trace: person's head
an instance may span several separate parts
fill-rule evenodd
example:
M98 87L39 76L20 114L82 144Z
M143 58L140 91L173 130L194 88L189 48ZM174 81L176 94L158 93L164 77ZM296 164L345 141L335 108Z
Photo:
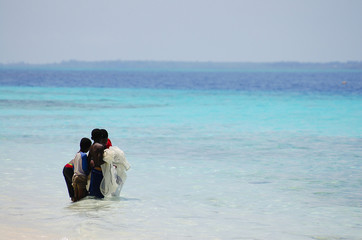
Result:
M84 152L88 152L92 143L90 139L86 138L82 138L80 142L80 151Z
M107 138L108 140L108 133L106 129L100 129L102 133L102 138Z
M105 146L107 144L108 136L108 132L104 129L99 130L102 132L102 138L101 143Z
M102 131L99 129L93 129L91 134L91 138L94 142L99 143L101 142L102 138Z

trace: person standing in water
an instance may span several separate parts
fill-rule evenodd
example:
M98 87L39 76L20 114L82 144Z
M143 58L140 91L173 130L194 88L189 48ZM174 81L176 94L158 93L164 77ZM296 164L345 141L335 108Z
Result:
M112 142L111 141L108 137L108 131L107 133L106 129L101 129L103 137L103 139L105 142L106 139L106 149L107 149L112 146ZM103 141L103 145L104 143Z
M76 155L74 159L74 174L72 179L72 183L74 190L74 200L72 201L78 201L87 196L88 193L86 188L89 172L89 165L87 155L88 150L89 150L92 143L90 139L86 138L82 138L80 144L80 149L79 151Z
M63 174L67 187L69 196L73 202L74 200L74 189L72 185L72 180L74 173L74 159L71 160L71 161L64 166L63 170Z
M103 176L101 166L104 162L103 160L103 156L104 150L106 147L107 140L104 141L105 137L104 139L101 129L93 129L91 135L92 135L92 139L94 142L90 148L89 151L88 157L88 161L91 167L92 167L91 172L91 177L89 189L89 196L93 196L99 198L104 198L104 197L100 190L100 185L103 178Z

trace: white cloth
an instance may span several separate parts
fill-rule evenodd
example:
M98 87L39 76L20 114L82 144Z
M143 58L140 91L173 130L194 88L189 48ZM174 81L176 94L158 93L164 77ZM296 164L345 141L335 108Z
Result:
M87 156L86 154L82 152L77 152L73 160L73 163L74 175L79 176L88 176L88 171Z
M116 146L112 146L104 150L103 159L105 163L101 165L103 175L103 179L100 185L100 189L102 193L105 197L108 196L119 196L124 183L127 177L126 171L130 169L130 165L126 159L123 151Z

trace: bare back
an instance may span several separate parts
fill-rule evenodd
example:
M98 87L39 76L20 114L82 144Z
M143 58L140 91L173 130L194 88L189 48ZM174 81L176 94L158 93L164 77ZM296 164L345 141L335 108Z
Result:
M103 159L104 147L102 144L98 143L94 143L90 148L88 156L88 159L89 163L92 159L94 163L94 167L99 167L104 163Z

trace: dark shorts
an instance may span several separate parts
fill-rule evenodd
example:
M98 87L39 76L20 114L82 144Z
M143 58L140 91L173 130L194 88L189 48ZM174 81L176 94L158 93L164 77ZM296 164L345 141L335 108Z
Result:
M72 184L72 179L74 172L73 168L69 168L65 167L63 169L63 173L67 186L70 199L71 198L75 197L74 196L74 190Z
M91 177L89 191L89 196L94 196L100 198L104 198L104 197L100 190L100 185L103 178L103 176L102 171L96 170L97 169L92 169L91 173Z

